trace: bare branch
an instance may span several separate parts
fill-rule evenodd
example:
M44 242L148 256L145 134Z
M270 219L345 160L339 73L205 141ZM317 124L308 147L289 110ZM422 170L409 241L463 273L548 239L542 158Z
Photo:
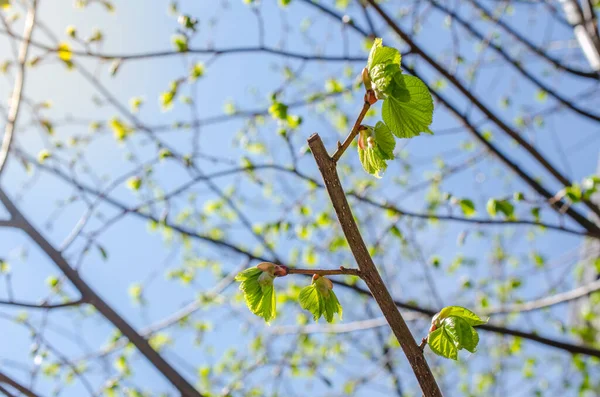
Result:
M18 382L14 380L2 372L0 372L0 383L3 383L9 385L20 392L22 394L28 397L41 397L41 396L35 393Z
M22 225L22 229L56 265L87 301L91 304L129 340L146 358L160 372L171 382L173 386L185 396L196 397L203 396L157 352L150 345L146 339L142 336L122 317L97 294L79 275L77 271L72 268L60 252L55 249L21 213L5 193L4 190L0 189L0 200L14 219L18 220Z

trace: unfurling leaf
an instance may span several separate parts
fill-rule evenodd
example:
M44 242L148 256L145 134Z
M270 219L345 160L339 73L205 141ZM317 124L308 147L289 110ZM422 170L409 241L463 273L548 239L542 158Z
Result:
M38 161L39 163L43 163L49 158L52 156L51 152L45 149L42 149L38 154Z
M272 105L268 108L269 113L274 119L279 120L286 120L288 115L287 110L288 112L288 106L280 102L276 101L274 101Z
M197 62L191 67L190 72L189 79L193 82L197 81L196 80L204 75L204 69L205 71L204 64L201 62Z
M461 199L459 202L461 209L466 217L469 218L475 215L476 211L475 206L472 200L468 199Z
M368 76L363 76L363 81L368 80L378 99L384 99L382 110L382 118L393 134L400 138L411 138L422 133L432 133L428 126L432 123L433 107L433 100L427 87L419 78L402 74L401 65L401 55L398 50L390 47L383 47L381 38L377 38L372 45L367 64Z
M131 110L133 113L137 113L142 105L144 101L142 97L134 97L130 99L130 106Z
M239 288L243 292L246 304L251 312L263 318L267 323L276 317L276 301L273 283L275 276L276 265L266 262L261 262L258 266L247 269L237 275L235 280L241 283Z
M69 45L65 42L61 42L58 46L56 51L58 56L66 65L69 69L73 69L72 54L71 49Z
M365 126L360 132L358 143L358 148L359 158L366 172L379 178L387 167L386 161L394 158L393 153L395 146L395 140L389 128L382 122L378 122L375 127Z
M174 46L178 52L187 52L188 50L188 40L186 36L184 35L174 35L172 38L172 42Z
M478 332L472 327L484 324L488 321L482 319L474 313L465 308L457 306L451 306L443 309L433 317L429 335L428 336L428 343L432 351L440 356L452 359L457 360L459 350L464 349L472 353L475 353L479 340Z
M495 217L499 211L501 213L508 219L514 219L514 205L510 201L506 200L489 199L486 206L488 212L490 216Z
M299 297L300 303L302 308L311 312L315 321L317 321L323 315L328 323L333 322L333 318L336 313L342 318L342 308L333 290L333 285L329 279L314 274L312 284L303 288L300 292Z
M179 85L182 83L178 80L170 82L169 90L161 93L159 102L161 106L162 111L166 111L172 108L179 89Z
M58 55L61 60L66 61L70 61L72 58L72 53L70 47L67 43L63 42L61 42L58 47L57 50Z
M127 186L132 190L137 191L141 188L142 182L142 181L141 177L137 176L133 176L135 177L132 177L127 180Z
M117 117L113 117L113 118L109 120L109 126L112 130L115 137L119 142L123 141L133 132L133 128L130 127L125 124Z

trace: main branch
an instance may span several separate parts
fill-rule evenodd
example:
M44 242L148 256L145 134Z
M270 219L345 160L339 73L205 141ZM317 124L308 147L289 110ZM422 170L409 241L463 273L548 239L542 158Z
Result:
M365 282L383 313L409 361L413 371L426 397L437 397L442 395L422 352L416 343L406 323L402 317L380 275L366 247L352 213L336 169L336 163L328 154L318 134L314 134L308 139L308 143L324 181L330 198L346 238L360 270L362 278Z

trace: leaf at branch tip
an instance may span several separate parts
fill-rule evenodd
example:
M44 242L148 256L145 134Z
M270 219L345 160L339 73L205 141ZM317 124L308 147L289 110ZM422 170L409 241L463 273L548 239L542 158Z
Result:
M376 94L377 98L382 99L391 94L394 88L394 81L396 75L401 76L401 71L400 67L401 61L401 56L398 50L394 48L382 46L382 38L376 38L370 52L367 67L372 87Z
M444 308L433 317L432 324L443 321L446 318L452 316L459 317L465 320L469 325L475 326L485 324L488 322L488 319L483 319L468 309L458 306L449 306Z
M275 265L268 266L266 262L262 262L259 266L247 269L237 275L235 280L241 283L240 288L244 295L245 301L250 311L255 314L263 318L267 323L276 317L276 300L273 282L275 275Z
M442 309L432 320L432 324L428 338L428 343L432 351L441 356L457 360L459 350L464 349L475 354L479 339L478 333L473 327L479 325L484 324L488 321L482 319L474 313L465 308L457 306L452 306Z
M426 85L417 77L399 74L394 75L394 85L393 89L387 89L391 92L384 101L382 108L382 116L383 120L393 133L400 138L411 138L424 133L434 134L428 127L432 122L434 109L432 97Z
M398 50L394 48L390 47L386 47L382 45L382 38L376 38L373 43L368 59L367 67L370 72L374 66L381 64L397 64L399 67L401 63L401 56Z
M343 310L333 290L333 285L330 280L324 277L319 277L315 275L312 284L303 288L300 292L299 297L300 303L302 308L311 312L315 321L318 321L321 316L325 317L326 321L329 323L333 322L334 314L338 314L341 320Z
M375 127L365 126L366 128L360 131L359 141L358 146L359 158L366 172L380 179L381 175L387 167L386 160L391 160L394 158L393 153L395 146L395 140L389 128L383 122L378 122Z

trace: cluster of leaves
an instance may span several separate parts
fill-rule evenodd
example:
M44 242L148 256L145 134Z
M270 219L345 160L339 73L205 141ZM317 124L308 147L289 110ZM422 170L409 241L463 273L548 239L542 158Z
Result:
M387 166L386 161L393 159L393 151L395 147L394 135L398 138L411 138L424 133L433 134L429 127L432 122L433 112L433 102L432 97L427 87L419 78L403 74L401 68L401 55L397 49L383 46L381 38L376 38L373 44L369 56L367 66L363 72L363 81L367 90L373 90L377 99L383 100L382 111L383 122L378 122L375 127L363 126L360 132L358 147L360 161L367 172L379 178Z
M276 277L287 275L287 270L283 267L267 262L263 262L255 267L250 268L238 274L235 279L240 283L240 289L243 293L246 304L251 312L263 318L267 323L276 317L276 299L273 281ZM314 275L311 284L303 288L299 294L299 300L302 308L311 312L315 321L323 316L329 323L333 322L334 316L337 312L341 320L342 308L333 290L333 283L327 278Z
M472 353L475 353L479 340L479 336L474 327L488 322L482 319L474 313L465 308L457 306L450 306L443 309L433 317L429 334L427 338L428 345L434 353L443 357L457 360L459 350L464 349Z

